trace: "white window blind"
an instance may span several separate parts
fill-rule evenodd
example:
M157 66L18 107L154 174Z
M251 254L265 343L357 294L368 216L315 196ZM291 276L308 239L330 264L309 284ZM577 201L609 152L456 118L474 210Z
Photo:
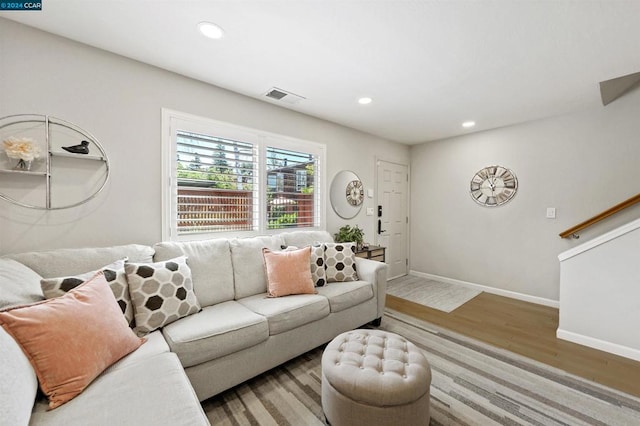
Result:
M314 191L314 177L317 167L318 159L317 155L301 151L295 151L272 147L267 147L266 151L267 189L267 221L269 229L279 229L297 227L313 227L317 223ZM275 175L275 179L269 178Z
M179 131L176 140L176 172L178 192L177 207L177 229L179 235L193 233L231 231L246 231L255 229L254 207L258 201L254 177L257 166L257 158L253 144L198 134Z
M209 238L217 233L226 236L261 234L271 231L300 228L324 228L324 179L325 145L261 131L179 112L163 109L163 163L168 184L163 192L163 238L169 240L188 240Z

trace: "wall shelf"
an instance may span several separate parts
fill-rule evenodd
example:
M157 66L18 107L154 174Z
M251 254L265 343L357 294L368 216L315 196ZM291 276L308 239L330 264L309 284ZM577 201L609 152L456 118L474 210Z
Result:
M108 158L102 146L94 136L74 124L48 115L28 114L20 114L0 118L0 141L12 137L30 138L45 153L32 162L30 170L14 170L18 160L10 158L0 148L0 176L0 198L20 206L34 209L47 210L65 209L82 205L97 196L105 187L109 177L110 171ZM89 154L70 153L62 150L63 146L79 145L83 141L88 142ZM21 179L20 176L31 176L45 179L41 180Z
M48 153L53 157L64 157L71 158L79 160L85 160L102 161L107 162L106 157L102 156L89 155L85 154L76 154L65 152L55 151Z
M26 171L20 170L4 169L0 169L0 173L9 174L19 174L23 175L40 176L47 176L46 172L40 172Z

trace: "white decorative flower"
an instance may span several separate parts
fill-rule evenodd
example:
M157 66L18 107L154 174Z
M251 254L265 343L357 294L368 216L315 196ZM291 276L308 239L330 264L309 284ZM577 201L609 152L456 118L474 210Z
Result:
M9 137L3 141L5 152L9 158L18 159L25 161L32 161L40 157L41 152L38 146L34 145L33 139L23 138Z

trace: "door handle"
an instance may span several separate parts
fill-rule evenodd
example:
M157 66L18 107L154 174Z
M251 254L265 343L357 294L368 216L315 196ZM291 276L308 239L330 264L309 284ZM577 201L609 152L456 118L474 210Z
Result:
M386 230L382 230L381 227L382 229L382 223L380 219L378 221L378 234L380 234L384 232L386 232Z

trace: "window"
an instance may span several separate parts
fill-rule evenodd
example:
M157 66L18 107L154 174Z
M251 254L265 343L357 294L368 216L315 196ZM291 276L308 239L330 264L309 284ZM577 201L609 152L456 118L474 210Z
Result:
M226 231L244 231L253 229L253 206L257 201L254 189L256 161L253 144L246 143L195 133L177 130L176 137L176 162L175 169L177 181L177 235Z
M322 228L324 223L322 197L325 145L290 138L163 109L163 171L167 185L163 192L163 240L180 240L204 238L226 234L249 234L297 228Z
M293 227L313 227L315 218L313 178L317 167L317 160L314 155L304 152L282 149L274 147L266 147L266 164L267 176L276 175L275 185L267 185L267 220L269 229L277 229Z

